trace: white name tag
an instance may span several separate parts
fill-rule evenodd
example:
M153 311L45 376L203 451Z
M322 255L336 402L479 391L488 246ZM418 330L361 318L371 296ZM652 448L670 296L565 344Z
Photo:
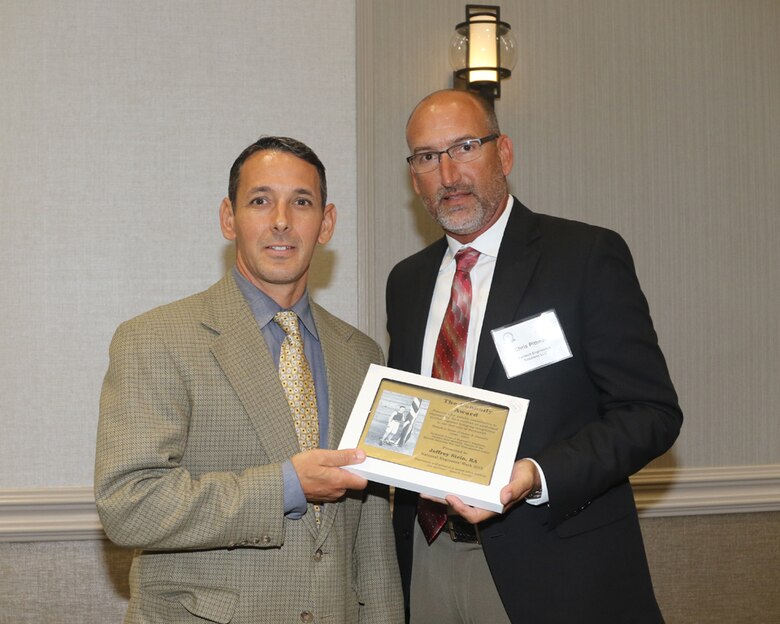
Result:
M514 324L491 330L491 334L508 379L528 372L573 357L554 309Z

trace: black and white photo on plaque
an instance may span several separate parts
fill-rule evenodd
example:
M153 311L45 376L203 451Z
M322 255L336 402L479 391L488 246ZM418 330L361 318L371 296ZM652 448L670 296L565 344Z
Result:
M383 390L365 439L366 444L409 455L413 453L430 401L426 399L422 401L419 397L387 390Z

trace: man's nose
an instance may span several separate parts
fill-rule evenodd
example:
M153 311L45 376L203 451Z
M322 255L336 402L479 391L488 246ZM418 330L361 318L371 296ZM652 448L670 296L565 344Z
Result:
M278 203L273 216L273 227L275 230L282 231L289 229L289 216L288 207L283 203Z
M446 152L440 155L439 172L442 183L445 186L451 186L460 178L460 172L457 164Z

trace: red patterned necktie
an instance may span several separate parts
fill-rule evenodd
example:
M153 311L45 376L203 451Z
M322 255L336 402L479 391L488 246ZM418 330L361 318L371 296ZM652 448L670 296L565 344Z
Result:
M445 314L435 348L432 371L432 377L457 383L461 382L464 365L472 296L470 272L478 260L480 252L471 248L463 248L455 254L456 268L451 289L449 304ZM436 502L420 498L418 504L418 520L429 545L435 540L447 521L447 510L446 506Z

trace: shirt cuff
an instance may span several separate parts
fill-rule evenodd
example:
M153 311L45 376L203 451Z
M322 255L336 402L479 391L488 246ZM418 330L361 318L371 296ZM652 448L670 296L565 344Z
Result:
M297 520L301 518L305 513L307 509L307 502L298 477L290 459L281 465L282 470L284 497L283 501L284 507L284 514L288 519Z
M536 505L536 506L549 503L549 496L545 476L539 464L531 458L526 458L536 466L540 478L541 486L541 495L534 499L526 499L527 504Z

